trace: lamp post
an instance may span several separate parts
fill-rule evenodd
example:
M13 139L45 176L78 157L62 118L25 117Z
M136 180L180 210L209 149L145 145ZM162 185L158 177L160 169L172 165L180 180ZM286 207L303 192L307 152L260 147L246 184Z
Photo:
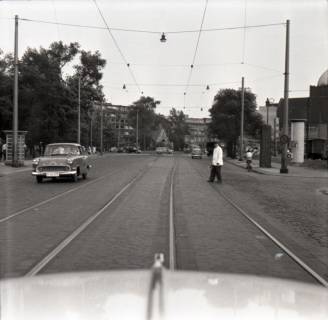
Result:
M137 109L136 125L136 147L138 150L139 142L139 117L138 113L139 115L139 110Z
M286 25L286 40L285 57L284 90L284 97L283 120L283 135L281 138L283 145L281 157L281 164L280 173L288 173L287 162L287 152L289 137L288 117L288 113L289 85L289 44L290 26L290 22L291 21L287 20Z
M13 149L12 166L14 167L18 166L18 15L15 15L15 33L14 54L14 88L13 109Z
M101 110L100 109L101 113L101 117L100 130L100 154L103 155L103 104L102 102L100 106Z
M81 129L80 118L80 73L78 76L78 132L77 141L79 145L80 143L80 133Z
M242 83L241 100L241 124L240 141L240 150L239 161L242 161L243 159L243 149L244 131L244 77L242 77Z

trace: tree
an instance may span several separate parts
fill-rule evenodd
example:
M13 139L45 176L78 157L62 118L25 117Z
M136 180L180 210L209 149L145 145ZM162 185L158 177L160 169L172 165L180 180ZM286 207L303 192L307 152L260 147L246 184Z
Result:
M146 97L142 96L135 102L134 102L128 115L129 122L136 131L137 115L138 113L138 119L139 139L142 149L148 149L151 143L152 137L152 133L156 128L156 122L157 116L155 112L156 107L160 102L151 97Z
M176 150L182 150L184 146L185 135L189 134L188 126L186 122L186 115L182 112L184 111L178 111L174 108L173 107L170 111L169 120L170 123L169 138L173 143L175 151Z
M78 77L81 81L81 142L85 145L88 141L90 120L87 113L93 107L93 103L104 101L103 87L98 83L102 77L101 71L106 63L98 51L94 52L80 50L80 45L76 42L66 45L60 41L52 43L48 48L28 48L23 55L19 62L19 94L18 98L19 112L19 130L28 130L27 142L31 147L41 141L45 143L60 141L76 141L77 135ZM13 60L12 55L4 55L0 51L0 129L11 129L12 125L13 75ZM64 78L63 69L67 64L73 61L76 57L80 57L80 63L74 66L75 73Z
M3 53L0 49L0 134L1 134L0 138L5 138L2 134L1 130L6 129L11 129L12 125L13 96L13 56L9 54L5 55Z
M212 121L209 128L210 135L225 141L227 145L228 156L235 157L236 153L237 143L240 135L241 115L241 90L227 89L221 89L214 98L214 102L212 107L210 110ZM244 99L244 133L254 137L259 138L260 134L260 129L263 124L262 116L256 111L256 95L249 90L245 90Z

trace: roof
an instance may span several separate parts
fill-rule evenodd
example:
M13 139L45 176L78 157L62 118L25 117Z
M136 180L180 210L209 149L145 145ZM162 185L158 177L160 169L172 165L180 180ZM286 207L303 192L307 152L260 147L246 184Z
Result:
M328 68L320 77L318 81L317 86L328 86Z
M56 143L46 144L49 145L53 146L54 144L54 146L57 145L65 145L78 146L82 146L80 144L76 143L62 142L64 143Z

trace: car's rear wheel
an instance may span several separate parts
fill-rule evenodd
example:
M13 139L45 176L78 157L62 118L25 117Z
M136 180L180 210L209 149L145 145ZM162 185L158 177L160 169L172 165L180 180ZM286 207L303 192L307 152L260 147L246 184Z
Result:
M38 176L36 177L37 183L42 183L43 181L43 177L42 176Z

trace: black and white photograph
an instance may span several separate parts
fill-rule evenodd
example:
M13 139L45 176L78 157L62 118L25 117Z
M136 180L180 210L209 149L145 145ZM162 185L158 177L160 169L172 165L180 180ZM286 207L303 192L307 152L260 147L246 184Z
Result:
M0 0L0 320L219 320L328 320L328 0Z

